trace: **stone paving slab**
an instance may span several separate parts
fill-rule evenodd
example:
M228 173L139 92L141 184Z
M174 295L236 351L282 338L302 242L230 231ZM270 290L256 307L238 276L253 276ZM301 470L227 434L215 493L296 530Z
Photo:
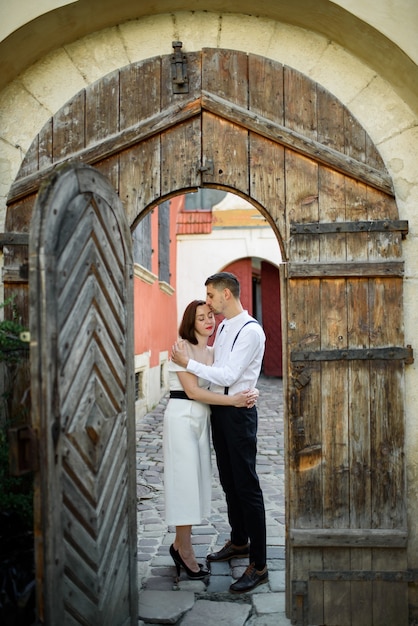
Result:
M192 608L182 620L182 626L201 626L207 624L212 624L230 626L244 626L251 611L251 604L238 603L234 603L223 601L197 600Z
M151 624L175 624L185 612L193 608L195 601L194 593L190 591L169 591L162 593L157 591L145 590L140 592L139 597L139 618Z
M275 378L261 377L258 386L260 390L257 468L265 499L267 531L267 549L269 581L246 594L230 594L229 585L245 571L246 560L234 559L229 563L211 563L211 575L203 581L190 581L182 570L179 580L168 550L175 536L175 528L166 526L164 519L164 498L162 444L163 415L167 401L167 396L147 415L137 420L138 565L139 595L139 626L154 624L177 624L183 626L216 626L224 624L232 626L288 626L292 623L286 618L284 606L285 574L285 520L284 501L285 495L284 478L282 380ZM215 457L212 452L213 482L212 507L211 516L200 526L194 526L192 538L197 559L203 563L207 554L223 546L230 532L224 495L218 479Z

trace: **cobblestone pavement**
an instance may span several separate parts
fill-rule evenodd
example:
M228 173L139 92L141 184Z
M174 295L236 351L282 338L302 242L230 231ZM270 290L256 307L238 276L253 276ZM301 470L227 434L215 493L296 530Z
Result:
M228 590L230 584L241 575L248 563L244 560L236 559L228 563L211 564L211 576L205 581L189 581L183 571L177 582L175 568L169 553L169 547L174 538L174 528L166 525L164 519L164 501L162 435L163 415L167 400L167 396L147 415L137 420L137 474L138 522L139 624L176 624L184 626L218 626L224 624L230 626L283 626L291 624L284 612L285 567L284 458L283 395L281 379L262 376L257 385L260 391L258 406L259 420L257 469L264 494L266 508L269 581L248 594L232 595ZM229 537L229 529L223 492L219 484L215 459L212 453L213 478L212 512L203 525L193 527L193 544L198 560L203 563L208 552L219 549Z

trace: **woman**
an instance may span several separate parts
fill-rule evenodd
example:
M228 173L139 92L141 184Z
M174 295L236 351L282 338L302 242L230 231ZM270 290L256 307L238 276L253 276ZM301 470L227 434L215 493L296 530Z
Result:
M223 395L208 391L209 383L188 372L182 367L170 361L168 369L169 375L170 397L164 416L163 443L166 523L176 527L176 537L169 549L179 576L181 567L185 569L187 576L192 579L202 579L211 572L202 565L197 563L191 540L192 524L199 524L210 514L211 500L211 465L209 417L210 413L209 404L226 405L240 407L253 406L258 396L258 390L250 390L233 395ZM209 365L213 363L213 349L207 345L208 339L213 333L215 328L215 316L204 300L194 300L186 308L178 331L191 358Z

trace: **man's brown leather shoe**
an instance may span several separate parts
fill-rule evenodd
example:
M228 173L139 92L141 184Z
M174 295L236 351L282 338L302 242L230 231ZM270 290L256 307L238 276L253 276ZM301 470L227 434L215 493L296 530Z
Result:
M235 546L231 541L227 541L223 548L217 552L211 553L207 555L207 561L212 562L220 562L227 561L233 558L249 558L249 548L248 544L244 546Z
M247 568L243 575L234 583L229 588L232 593L244 593L250 591L259 585L263 584L268 582L268 571L266 566L260 571L255 570L255 564L251 563Z

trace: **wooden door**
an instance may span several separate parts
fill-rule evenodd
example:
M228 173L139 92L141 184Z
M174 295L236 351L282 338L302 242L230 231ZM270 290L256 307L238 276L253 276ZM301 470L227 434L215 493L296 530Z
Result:
M54 174L40 193L34 210L30 242L30 301L33 428L38 435L40 463L36 481L36 568L39 622L51 625L87 624L93 626L137 624L136 551L136 472L133 392L132 267L130 234L119 199L105 178L92 168L81 164L66 166Z
M48 122L33 142L10 193L6 227L15 243L5 257L5 291L19 291L24 308L24 288L15 269L26 252L17 235L27 232L35 194L42 180L61 162L72 157L93 164L108 176L120 195L131 228L143 213L169 197L200 186L227 189L249 199L269 222L277 236L285 264L282 278L285 409L286 427L287 611L297 625L358 626L407 625L409 581L415 580L407 565L407 533L404 449L404 370L412 358L412 349L404 346L402 298L403 279L402 238L407 235L407 224L399 220L391 181L374 143L348 110L331 94L299 72L268 59L231 50L207 49L198 52L147 59L112 74L78 94Z

